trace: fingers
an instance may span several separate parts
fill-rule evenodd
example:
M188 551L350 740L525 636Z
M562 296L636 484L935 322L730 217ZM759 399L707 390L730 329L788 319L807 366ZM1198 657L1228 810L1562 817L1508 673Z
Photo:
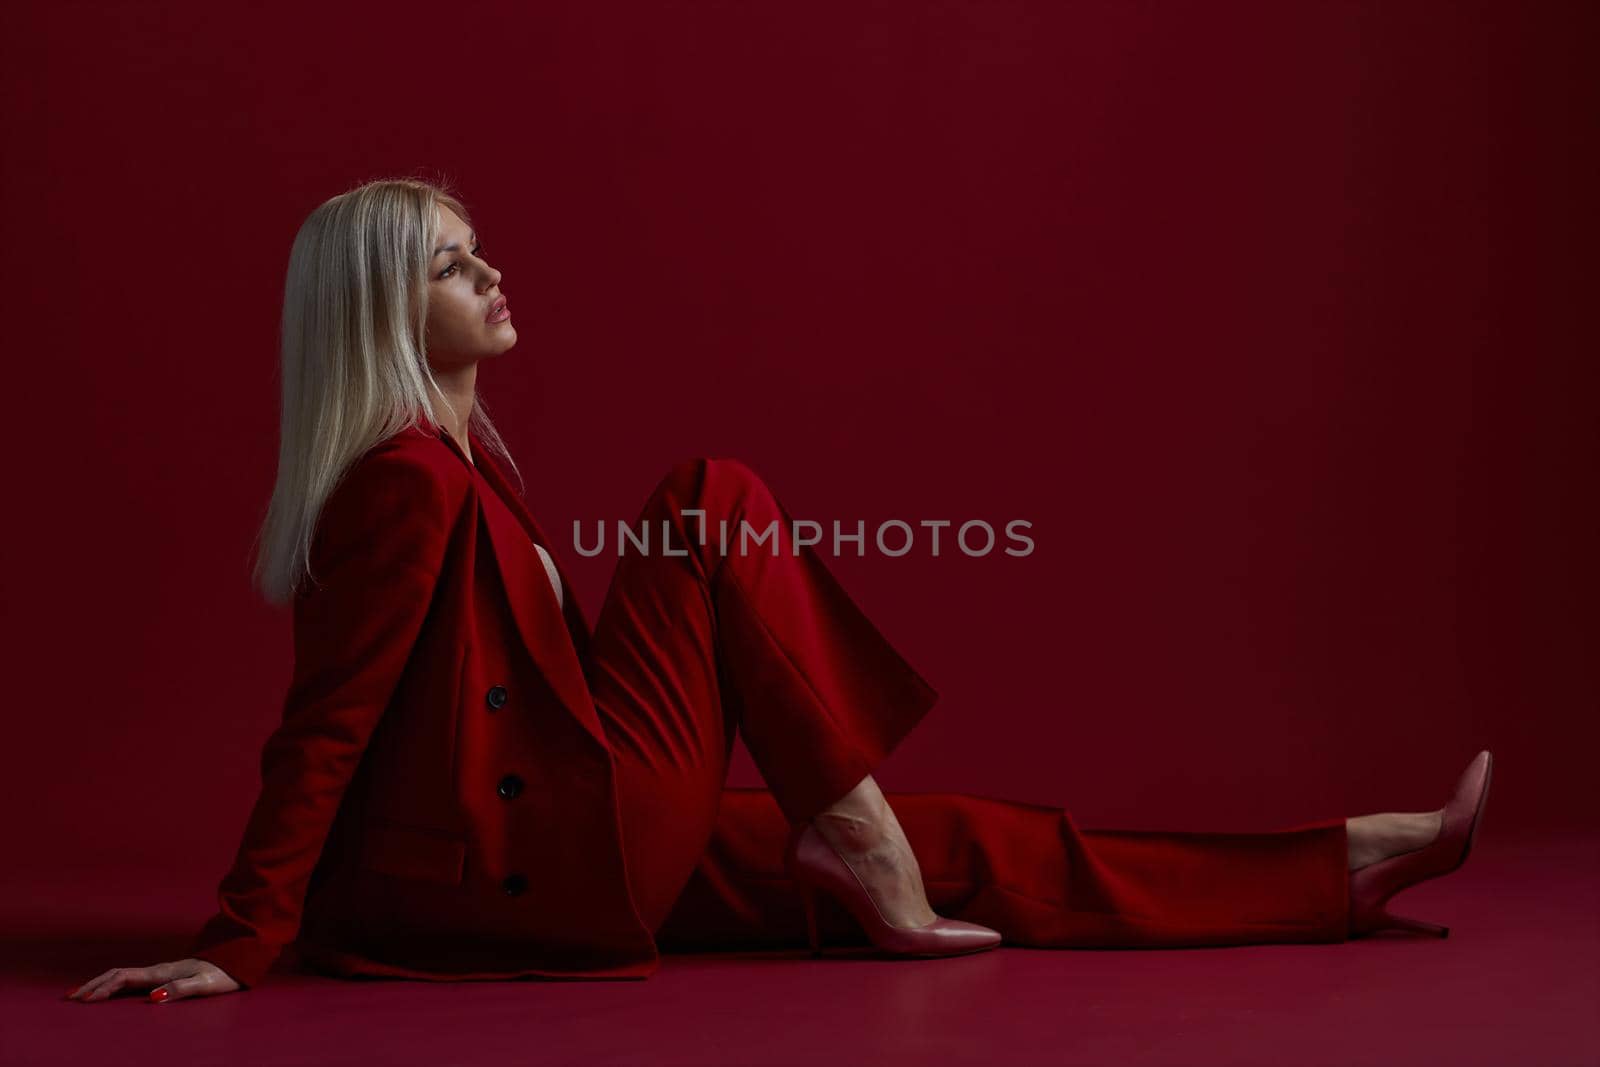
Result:
M142 968L113 968L68 993L67 999L89 1002L107 999L125 990L141 991L150 990L149 999L158 1004L195 996L212 995L235 991L241 987L232 977L208 962L191 958Z
M190 977L175 979L157 987L150 992L149 999L157 1003L165 1003L191 996L202 995L212 991L212 981L206 976L194 976Z
M68 998L84 1002L102 1001L124 989L144 989L162 982L167 978L163 967L135 967L131 968L114 968L103 973L72 992Z
M166 983L170 983L184 973L175 963L163 963L146 967L130 967L110 969L69 993L67 998L83 1002L102 1001L124 990L142 991ZM169 999L176 994L169 992L161 1000Z

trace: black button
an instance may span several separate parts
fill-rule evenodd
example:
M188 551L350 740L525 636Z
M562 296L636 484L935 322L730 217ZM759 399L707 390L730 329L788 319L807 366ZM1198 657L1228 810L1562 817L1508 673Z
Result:
M490 709L498 709L504 706L508 699L508 691L504 686L496 685L487 690L486 701Z
M514 873L507 876L503 879L502 885L505 892L509 895L515 896L521 894L527 890L528 886L527 878L523 875Z
M498 785L498 792L501 797L508 799L514 798L520 794L523 788L523 782L521 778L513 773L502 778Z

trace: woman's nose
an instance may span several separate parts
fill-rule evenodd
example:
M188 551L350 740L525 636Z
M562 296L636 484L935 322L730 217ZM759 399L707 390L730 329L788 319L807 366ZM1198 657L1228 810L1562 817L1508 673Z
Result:
M499 284L502 277L501 272L491 266L486 269L483 285L480 287L485 290Z

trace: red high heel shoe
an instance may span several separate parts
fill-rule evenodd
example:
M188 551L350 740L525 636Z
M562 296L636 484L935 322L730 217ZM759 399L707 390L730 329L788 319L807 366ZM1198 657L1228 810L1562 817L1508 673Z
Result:
M808 940L813 956L822 955L816 917L816 891L826 891L850 911L877 948L890 955L912 957L938 957L967 954L995 947L1002 939L1000 932L977 924L941 917L922 927L904 928L889 925L856 873L809 822L792 831L786 853L785 868L801 894L807 923Z
M1397 893L1420 882L1452 872L1465 862L1477 831L1490 784L1493 756L1486 750L1479 753L1459 778L1454 795L1443 811L1440 832L1433 842L1423 848L1395 855L1355 870L1350 876L1350 936L1355 937L1388 929L1404 930L1443 938L1448 936L1449 927L1391 915L1384 905Z

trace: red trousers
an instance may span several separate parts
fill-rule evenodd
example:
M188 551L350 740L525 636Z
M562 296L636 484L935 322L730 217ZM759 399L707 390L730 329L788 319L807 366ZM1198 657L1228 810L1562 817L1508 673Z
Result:
M648 535L648 552L626 546L598 618L586 674L613 753L630 891L662 949L789 947L804 943L804 914L781 864L790 823L809 819L859 784L932 706L937 695L855 605L810 545L795 546L789 514L757 474L734 459L710 459L677 464L651 494L633 528ZM931 905L939 914L991 926L1013 945L1044 947L1184 946L1344 940L1349 922L1345 819L1332 818L1270 833L1211 833L1080 830L1063 809L962 793L889 791L885 793L916 855ZM729 789L725 784L735 734L742 737L769 789ZM865 942L865 935L840 905L824 899L818 917L828 940Z

